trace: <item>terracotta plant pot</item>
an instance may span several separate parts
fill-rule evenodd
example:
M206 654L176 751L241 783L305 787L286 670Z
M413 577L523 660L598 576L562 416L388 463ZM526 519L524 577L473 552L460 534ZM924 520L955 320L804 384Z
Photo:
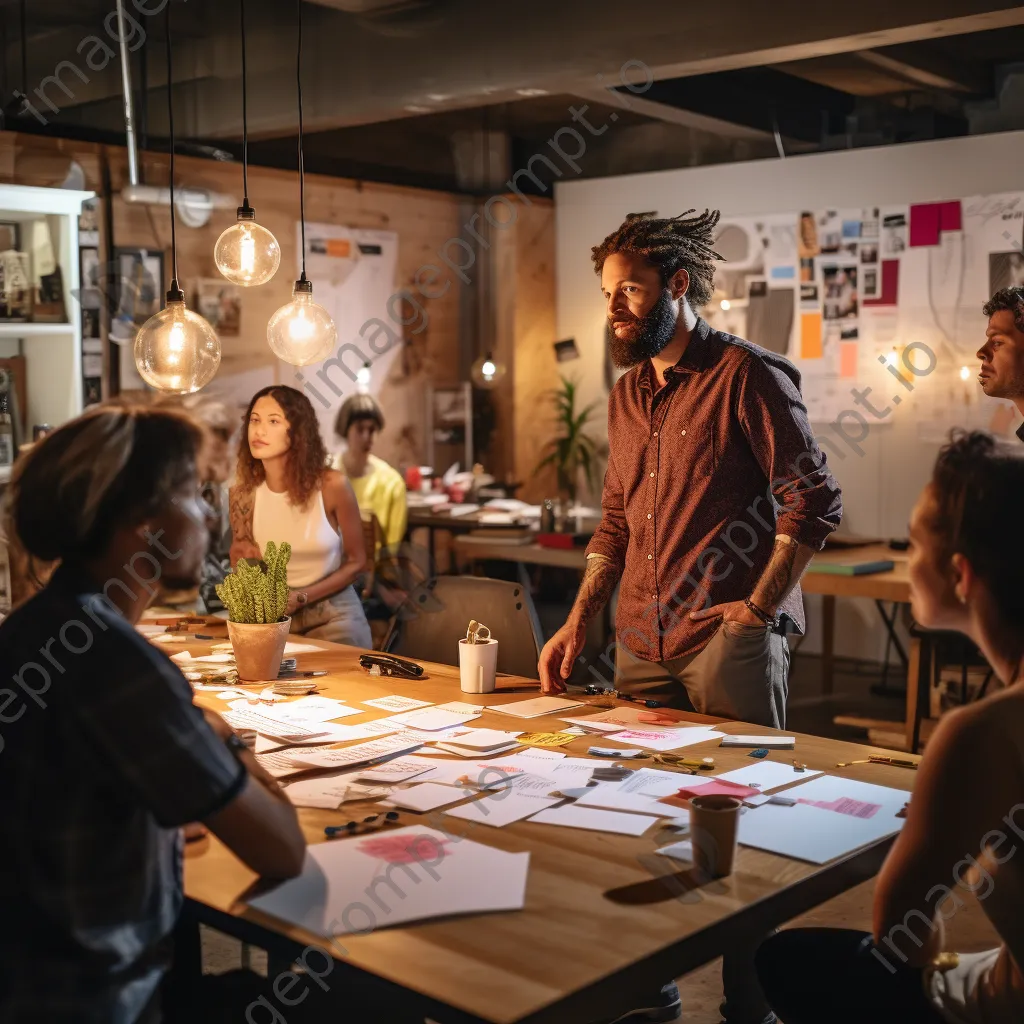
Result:
M276 623L254 624L227 622L228 632L234 653L239 679L246 681L272 681L277 679L291 623L290 617Z

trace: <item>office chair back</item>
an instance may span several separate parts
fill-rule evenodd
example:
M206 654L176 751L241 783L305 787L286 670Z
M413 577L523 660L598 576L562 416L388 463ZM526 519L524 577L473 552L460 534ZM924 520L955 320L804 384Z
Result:
M413 592L400 610L384 643L384 650L415 660L431 661L454 666L458 666L458 640L465 637L469 621L473 618L489 627L499 644L497 672L537 678L537 665L543 641L538 618L529 592L519 583L468 576L440 576L427 581Z

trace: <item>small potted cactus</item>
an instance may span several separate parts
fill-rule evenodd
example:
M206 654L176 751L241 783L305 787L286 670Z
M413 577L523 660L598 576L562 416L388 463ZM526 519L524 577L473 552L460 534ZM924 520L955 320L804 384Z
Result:
M272 680L277 679L292 619L286 616L289 594L286 570L291 552L290 544L269 542L266 547L263 561L253 564L242 558L221 585L216 586L217 594L228 611L228 633L234 652L239 679L249 681Z

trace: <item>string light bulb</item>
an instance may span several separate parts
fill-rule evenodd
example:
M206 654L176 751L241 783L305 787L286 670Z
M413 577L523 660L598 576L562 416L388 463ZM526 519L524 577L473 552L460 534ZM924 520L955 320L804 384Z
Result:
M727 299L722 299L720 303L720 308L724 311L729 311L731 308L731 302Z
M255 212L246 199L237 212L237 222L222 233L215 244L214 256L217 269L228 281L244 287L254 287L264 284L272 279L279 268L281 260L281 249L276 237L268 229L256 222Z
M968 366L965 365L960 368L960 377L962 381L969 381L971 373Z
M278 358L292 365L303 366L321 361L329 355L338 340L335 323L326 309L312 300L312 282L301 278L294 284L292 301L281 307L270 318L267 329L268 344Z
M168 111L170 146L170 198L172 277L166 296L166 306L143 324L134 339L133 354L139 374L145 382L155 389L169 393L186 394L198 391L214 377L221 362L221 346L215 330L200 314L186 308L184 294L178 285L174 183L175 167L171 40L171 4L166 5L166 48Z
M369 362L364 362L363 366L358 369L356 376L356 381L359 391L367 394L371 380L371 366Z
M503 363L494 359L492 353L488 353L477 360L471 366L471 376L475 384L481 388L488 389L496 387L506 372L506 368Z
M245 0L239 0L240 7L243 139L242 144L243 202L237 210L236 223L223 231L215 244L214 257L217 268L226 279L237 285L250 288L261 285L272 279L281 264L281 247L272 232L256 222L254 210L249 202L247 183L248 153L247 128L247 82Z
M312 300L312 284L306 277L306 245L304 195L303 113L301 72L302 60L302 0L297 0L297 35L296 70L298 121L298 159L301 239L301 272L293 287L292 301L278 309L269 320L267 328L268 343L273 352L282 360L293 365L304 366L323 360L332 351L337 339L336 325L326 309Z

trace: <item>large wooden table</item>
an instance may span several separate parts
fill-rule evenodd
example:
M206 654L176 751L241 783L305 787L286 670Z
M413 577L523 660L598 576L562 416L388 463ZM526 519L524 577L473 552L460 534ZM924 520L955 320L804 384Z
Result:
M732 876L703 886L679 862L655 854L656 847L679 839L677 834L655 830L637 838L521 822L499 829L434 814L429 824L507 851L530 851L531 859L524 911L442 919L340 939L348 953L333 974L340 979L345 970L367 973L392 984L395 996L410 999L438 1024L513 1024L572 1024L624 1012L640 994L713 959L739 940L749 940L875 875L892 841L882 841L821 867L741 846ZM215 839L198 844L186 861L185 884L189 909L199 920L290 960L307 945L326 946L326 940L250 909L241 899L256 877ZM363 700L398 693L439 703L455 699L482 705L536 696L536 682L501 676L497 695L461 694L456 668L427 664L428 678L415 682L368 676L358 665L356 649L320 642L323 653L299 655L299 668L327 668L319 691L357 706ZM795 751L774 751L769 757L787 764L793 759L855 779L909 790L916 775L908 769L870 763L836 770L835 762L862 759L880 750L798 734ZM323 828L370 812L371 805L348 803L337 812L307 809L298 812L309 842L324 841ZM474 725L557 731L562 724L555 718L521 720L487 711ZM713 743L687 748L686 752L716 758L716 771L752 763L744 750L721 749ZM583 757L595 737L579 737L565 750ZM206 691L197 694L197 703L222 711L225 703ZM765 733L764 728L728 722L724 731ZM387 715L368 708L364 717L345 718L346 725ZM402 811L401 826L427 821L426 817ZM190 641L186 647L193 655L207 650L206 643ZM610 704L608 698L585 698L591 703ZM693 722L717 721L693 715Z

